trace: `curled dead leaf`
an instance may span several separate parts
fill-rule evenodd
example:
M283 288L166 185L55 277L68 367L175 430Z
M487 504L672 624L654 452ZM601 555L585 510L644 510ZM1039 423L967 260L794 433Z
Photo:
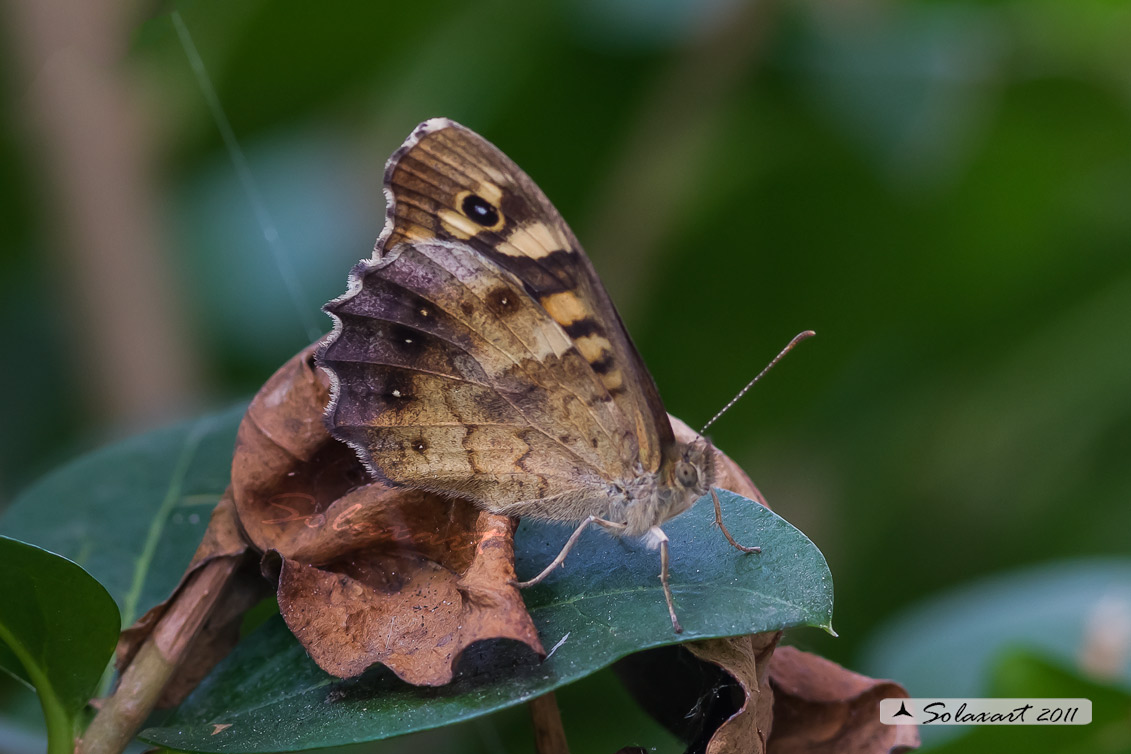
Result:
M262 560L261 569L276 585L281 614L312 657L326 671L342 677L354 676L379 661L410 683L432 686L449 682L462 651L480 639L511 638L545 654L513 579L513 520L482 512L469 504L411 490L389 488L373 481L351 450L329 436L321 417L330 392L325 377L312 365L313 346L294 356L269 379L253 400L239 428L232 468L232 483L216 509L198 552L174 594L121 634L118 655L119 669L127 666L158 624L168 633L170 609L193 613L193 605L177 605L184 584L206 564L225 558L245 563ZM161 705L177 704L236 643L240 615L263 595L267 583L251 569L234 568L230 594L213 610L205 626L178 659L181 669L162 695Z
M363 519L387 533L385 541L345 553L319 567L298 559L284 558L278 588L280 609L290 628L321 668L340 677L357 676L376 661L386 665L405 681L417 685L442 685L451 681L457 659L472 642L490 638L506 638L522 642L540 654L545 653L517 589L513 585L513 520L483 512L463 501L420 500L418 494L388 495L385 489L371 485L347 497L348 501L369 493L375 503L363 509L374 513Z
M313 345L294 356L270 377L253 399L239 427L232 466L231 480L239 521L250 542L261 552L276 551L286 554L299 549L307 538L321 537L323 528L337 529L338 522L326 519L330 505L353 489L366 485L371 481L352 450L331 438L322 421L322 412L330 393L327 379L313 364Z
M166 649L165 655L179 667L155 703L162 708L178 705L205 676L237 644L243 613L270 592L256 570L254 554L241 533L230 488L214 509L206 532L190 564L178 585L168 599L152 608L121 634L116 651L116 666L120 672L126 668L160 624L165 643L176 644L183 640L187 646L176 658ZM224 595L203 619L203 627L198 631L193 628L201 619L197 606L179 599L191 578L207 566L227 560L230 575L224 582ZM192 636L177 637L178 633L192 631Z
M311 362L309 348L282 367L255 397L239 430L232 479L241 525L260 552L280 555L277 596L283 618L314 660L331 675L352 678L379 661L411 684L440 685L449 682L461 654L473 641L502 638L515 640L545 654L518 590L513 585L513 520L488 514L463 501L446 500L433 494L373 483L351 449L328 436L321 419L329 394L327 381Z
M882 698L908 697L906 690L896 682L874 679L852 672L833 662L791 647L781 647L770 661L769 680L775 694L774 727L769 750L775 754L821 754L834 752L849 754L883 754L908 751L919 746L918 730L913 726L889 726L880 723L879 702Z
M882 725L879 720L879 699L908 696L898 683L861 676L831 662L791 647L776 647L780 633L708 640L634 654L617 663L614 670L639 704L687 745L689 751L711 754L745 754L765 752L772 754L886 754L910 750L919 745L915 727Z
M706 754L730 754L740 752L765 752L774 722L774 695L767 678L769 663L781 636L779 632L688 643L687 648L697 659L716 665L731 676L740 689L740 707L713 731L705 748Z

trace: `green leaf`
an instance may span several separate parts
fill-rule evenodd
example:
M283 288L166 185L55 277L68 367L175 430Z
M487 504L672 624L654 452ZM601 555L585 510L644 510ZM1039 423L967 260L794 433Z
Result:
M12 653L0 658L8 669L30 681L37 691L47 724L50 752L68 752L72 750L76 716L91 698L116 645L120 624L118 611L106 590L79 566L53 553L16 540L0 536L0 639ZM13 655L21 663L18 669L8 665Z
M381 738L470 718L509 706L594 673L631 652L692 639L743 634L800 625L831 626L832 584L827 565L817 548L791 525L752 501L722 492L726 523L740 543L762 545L761 555L745 555L731 548L714 526L709 498L665 526L672 548L671 582L684 633L673 634L658 579L658 553L597 531L587 532L561 569L523 595L548 649L569 635L547 662L538 664L528 652L502 642L487 642L468 651L459 680L443 689L409 688L379 667L356 681L338 681L316 668L278 619L248 637L165 726L147 731L149 739L178 749L256 751L307 748ZM244 406L131 439L76 460L46 477L20 497L0 522L4 531L47 546L80 562L107 587L128 623L153 604L166 598L181 576L205 528L210 510L227 484L234 437ZM568 535L568 528L524 522L517 536L519 575L535 574L556 555ZM234 724L213 736L214 725Z
M440 688L411 687L380 667L355 680L338 680L320 671L277 618L239 646L164 725L143 731L144 740L182 750L226 752L288 751L379 739L453 723L520 703L591 674L633 652L692 639L737 635L804 625L831 627L832 581L823 556L804 535L775 514L743 497L722 492L726 525L740 542L761 544L763 553L749 556L732 549L714 526L709 498L665 526L672 541L672 588L685 633L673 633L658 580L659 561L657 553L596 531L586 533L561 569L523 595L547 648L562 642L547 661L539 662L529 651L507 642L484 642L470 649L453 684ZM533 574L556 555L568 533L567 528L524 522L516 536L519 576Z
M1004 726L990 725L955 729L969 731L966 735L929 750L933 754L996 754L1007 751L1020 751L1047 754L1074 754L1078 752L1131 752L1131 695L1126 690L1085 678L1042 655L1024 651L1011 651L1003 655L994 667L989 687L989 696L1008 698L1083 698L1092 700L1092 723L1081 726Z
M246 404L218 413L132 438L78 458L41 479L18 498L0 520L0 532L44 547L79 563L107 589L121 610L123 625L130 625L149 607L165 599L179 581L207 525L210 512L227 485L236 430Z

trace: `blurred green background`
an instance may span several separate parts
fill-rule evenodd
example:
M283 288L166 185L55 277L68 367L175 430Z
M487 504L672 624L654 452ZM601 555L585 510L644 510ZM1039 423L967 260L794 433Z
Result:
M901 633L898 615L953 588L1026 567L1082 574L1072 585L991 599L986 607L1018 618L1036 603L1071 619L1041 639L1071 665L1097 640L1114 651L1092 676L1130 688L1131 537L1131 4L1112 0L961 2L666 0L434 3L183 2L175 4L6 0L0 56L0 314L8 343L0 380L0 508L39 474L86 449L251 395L275 368L329 325L318 306L342 292L350 265L369 254L383 221L382 164L417 122L439 114L458 120L499 145L541 185L586 245L673 413L698 427L802 328L818 331L712 430L713 438L749 472L776 510L808 534L826 554L836 582L836 639L803 633L797 643L870 674L906 672L910 690L948 696L920 666L885 657L886 636L932 651ZM232 158L169 13L182 18L243 154ZM986 640L974 609L943 666ZM1096 600L1060 609L1057 596L1086 593ZM981 654L968 673L989 672Z

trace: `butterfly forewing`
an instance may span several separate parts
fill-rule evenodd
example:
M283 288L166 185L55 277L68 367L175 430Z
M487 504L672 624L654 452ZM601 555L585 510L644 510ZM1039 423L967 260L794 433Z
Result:
M436 239L450 241L485 257L516 276L525 291L566 335L625 417L623 423L635 433L641 468L654 472L663 460L663 450L674 444L670 423L655 386L591 264L561 216L533 181L499 150L474 132L445 119L436 119L423 123L389 161L385 180L390 199L389 220L375 252L378 257L393 252L399 245Z

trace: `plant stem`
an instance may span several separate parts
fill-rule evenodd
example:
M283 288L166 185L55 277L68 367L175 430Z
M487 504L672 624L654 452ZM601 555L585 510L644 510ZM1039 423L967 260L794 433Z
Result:
M535 749L538 754L570 754L559 710L554 693L550 692L531 700L528 704L532 718L535 734Z
M205 564L192 575L170 605L122 675L116 690L104 703L77 746L77 754L121 754L155 706L164 688L179 667L188 649L218 604L239 564L239 558L219 557Z
M48 754L68 754L72 751L74 734L74 719L59 699L53 685L39 663L33 660L25 646L0 623L0 645L7 645L24 668L29 680L36 691L44 716L48 742L47 750Z

